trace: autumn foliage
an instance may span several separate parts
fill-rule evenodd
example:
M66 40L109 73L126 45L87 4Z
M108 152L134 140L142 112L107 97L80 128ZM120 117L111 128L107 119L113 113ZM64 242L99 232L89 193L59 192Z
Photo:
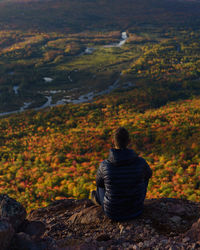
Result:
M30 111L22 114L0 119L0 193L6 193L23 203L28 210L49 204L53 200L72 197L79 198L89 197L89 191L95 188L95 175L99 163L108 156L108 151L111 146L111 137L113 130L120 126L125 126L130 132L132 140L131 146L138 153L146 159L153 170L153 176L150 182L147 198L170 197L185 198L195 201L200 201L200 127L200 99L193 99L170 104L158 109L147 110L143 113L136 112L134 106L127 102L119 105L106 104L105 100L99 100L91 104L71 105L62 106L40 112Z

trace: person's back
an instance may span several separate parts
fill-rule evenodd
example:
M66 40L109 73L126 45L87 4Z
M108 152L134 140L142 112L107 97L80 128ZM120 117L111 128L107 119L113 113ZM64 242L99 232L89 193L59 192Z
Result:
M119 128L115 133L114 140L115 148L110 150L109 158L101 163L99 168L97 172L96 182L97 188L96 199L102 206L106 215L112 219L117 220L125 220L130 219L135 217L141 213L143 209L143 204L146 194L147 187L149 178L151 177L152 173L150 168L144 159L139 157L133 150L126 148L130 141L128 132L123 128Z

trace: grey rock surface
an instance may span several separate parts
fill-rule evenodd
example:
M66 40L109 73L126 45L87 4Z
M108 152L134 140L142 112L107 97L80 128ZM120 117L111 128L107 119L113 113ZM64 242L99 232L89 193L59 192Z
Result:
M18 202L7 195L5 194L0 194L0 218L7 218L10 222L15 230L17 230L20 225L22 224L26 216L26 211L24 207Z
M14 234L14 230L12 226L7 219L0 219L0 248L1 250L5 250L9 248L12 239Z
M33 211L28 215L28 219L41 221L47 226L43 237L50 237L56 240L58 249L81 249L87 247L86 249L198 249L198 236L193 239L189 236L194 232L189 230L197 230L198 226L198 219L200 216L200 204L185 200L162 198L164 199L154 199L145 201L143 214L134 220L122 222L115 222L106 217L101 207L93 205L90 200L64 200L58 201L45 208Z
M145 200L144 209L143 214L133 220L121 222L116 222L109 219L104 213L101 207L94 205L91 201L86 199L82 200L67 199L54 202L49 206L32 211L25 219L26 213L24 208L19 203L5 195L0 195L0 212L1 216L0 225L0 242L1 250L64 250L87 249L95 250L100 249L169 249L173 250L178 249L200 249L200 203L177 199L167 199L169 198Z

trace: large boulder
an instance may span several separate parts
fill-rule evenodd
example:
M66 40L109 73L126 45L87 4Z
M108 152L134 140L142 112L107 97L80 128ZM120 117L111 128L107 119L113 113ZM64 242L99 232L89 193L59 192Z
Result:
M44 242L38 241L33 240L31 236L23 232L21 232L16 234L14 240L15 246L17 249L24 250L46 250L47 248L46 244Z
M73 224L84 224L99 223L103 222L106 218L103 212L101 207L94 206L90 206L92 207L86 208L84 209L79 212L75 213L70 217L68 221L72 223Z
M199 241L200 243L200 219L192 225L191 229L186 232L185 236L189 238L190 240L194 242Z
M20 228L21 230L20 231L25 233L32 237L32 238L37 240L41 238L41 237L44 233L46 228L45 224L40 221L31 221L25 220L21 227Z
M5 250L9 248L11 242L11 238L12 239L14 234L14 230L12 226L7 219L0 219L0 248L1 250Z
M0 218L5 218L9 220L15 230L17 230L21 224L22 224L26 216L26 211L24 207L18 202L7 195L5 194L1 194L0 197Z

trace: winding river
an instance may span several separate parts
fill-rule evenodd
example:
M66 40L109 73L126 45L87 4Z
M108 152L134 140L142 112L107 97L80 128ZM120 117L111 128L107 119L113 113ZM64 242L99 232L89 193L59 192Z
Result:
M120 75L119 78L112 84L106 89L96 93L92 92L90 92L86 94L81 95L78 99L72 99L68 96L63 98L64 99L59 100L54 104L52 104L52 96L46 96L44 97L48 100L41 106L33 109L39 111L40 110L49 107L54 107L58 105L69 103L78 104L91 101L93 100L93 98L101 95L108 94L118 87L119 85L120 79ZM122 32L121 35L121 41L120 39L119 43L106 45L103 46L104 48L119 47L123 46L126 42L128 38L127 32ZM16 114L24 111L29 108L29 106L33 103L29 102L25 102L23 106L18 110L14 111L0 113L0 116L3 116L12 114ZM80 54L92 54L95 49L96 48L86 48L84 52ZM53 79L49 77L45 77L43 78L46 83L53 81ZM18 93L18 86L13 86L13 90L17 96ZM71 76L69 74L68 79L72 82Z

